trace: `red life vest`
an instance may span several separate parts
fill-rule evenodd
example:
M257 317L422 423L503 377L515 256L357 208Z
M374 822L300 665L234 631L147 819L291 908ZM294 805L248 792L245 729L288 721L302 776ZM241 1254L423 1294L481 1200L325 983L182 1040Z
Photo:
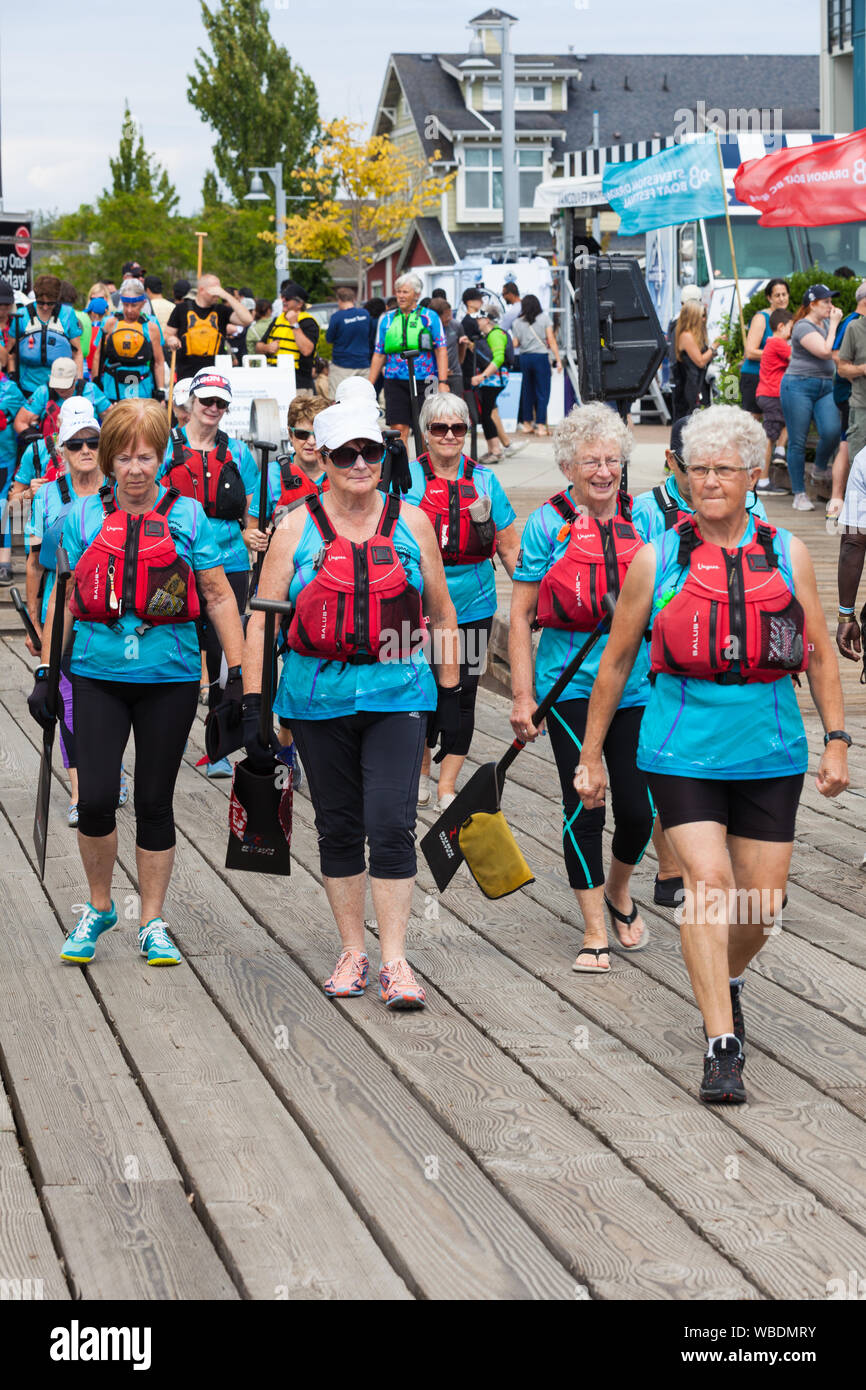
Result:
M490 515L482 519L473 518L471 508L482 499L472 479L477 463L467 458L463 477L452 481L439 477L434 473L426 454L418 457L426 482L425 491L418 504L433 525L444 564L451 565L477 564L492 557L496 548L496 528Z
M63 400L54 388L49 388L48 399L43 412L41 427L44 439L50 443L54 441L59 431L60 415ZM83 379L79 379L76 384L71 396L83 396L85 383Z
M209 518L225 521L241 521L246 511L246 495L245 486L237 465L228 451L228 436L222 431L217 432L213 448L205 454L190 447L179 428L171 430L172 460L164 476L166 485L175 489L182 495L200 502Z
M102 322L92 323L91 340L86 360L88 368L92 377L95 362L96 352L99 346L103 336L103 329Z
M319 485L313 482L299 465L295 464L289 456L282 456L278 460L281 472L282 489L276 504L277 508L289 507L309 496L317 496L329 489L330 483L326 476Z
M570 532L569 542L565 551L542 579L539 590L535 626L587 632L595 627L603 615L601 600L608 593L618 597L627 570L643 544L631 521L631 497L620 492L616 515L609 521L599 522L585 513L578 513L567 493L560 493L549 502L568 523L559 534L558 540Z
M383 658L404 659L427 639L420 592L412 586L390 538L400 513L400 498L388 494L375 534L368 540L358 544L336 534L317 496L307 498L306 505L324 543L313 578L298 594L287 637L287 646L304 655L356 664L373 663Z
M732 551L704 541L692 516L676 526L680 538L677 563L689 571L682 589L658 612L652 629L651 671L715 681L721 684L776 681L791 673L807 670L809 660L804 611L782 575L773 543L777 528L757 520L754 539Z
M200 609L194 573L188 562L179 556L169 526L169 515L179 495L176 489L169 489L153 510L134 516L117 507L111 484L99 490L105 515L100 531L81 556L75 568L70 610L74 617L91 622L115 623L127 613L133 612L150 625L187 622L199 617Z

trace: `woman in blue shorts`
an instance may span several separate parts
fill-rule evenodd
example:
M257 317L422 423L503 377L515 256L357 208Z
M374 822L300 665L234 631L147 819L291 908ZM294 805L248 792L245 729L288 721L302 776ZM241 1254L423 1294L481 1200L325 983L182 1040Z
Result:
M806 670L812 696L827 733L815 785L823 796L836 796L848 785L847 746L839 671L818 595L812 563L804 544L788 532L757 520L747 509L747 496L760 474L766 447L761 425L738 408L718 404L694 417L683 432L683 449L695 514L646 547L629 570L593 691L577 777L588 805L603 805L606 779L600 756L605 735L652 622L652 692L641 727L638 763L647 775L660 820L684 873L685 895L679 914L684 957L708 1038L700 1096L706 1102L738 1103L746 1099L742 1078L745 1032L741 1003L744 970L764 944L781 907L792 853L796 813L807 765L807 743L792 677Z

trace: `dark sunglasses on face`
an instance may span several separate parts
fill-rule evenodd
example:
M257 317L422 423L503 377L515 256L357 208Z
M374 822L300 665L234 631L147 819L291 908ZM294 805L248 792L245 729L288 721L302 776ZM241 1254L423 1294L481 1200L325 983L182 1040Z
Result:
M96 451L99 443L99 436L93 436L80 439L67 440L65 447L72 452L77 452L81 450L85 447L92 451Z
M352 468L359 457L367 466L375 466L380 465L384 462L385 452L384 446L371 441L363 445L362 450L357 450L354 446L346 445L329 452L328 456L333 464L340 468Z
M445 439L450 432L456 441L465 438L468 428L465 423L434 422L428 428L429 433L436 439Z
M203 407L214 408L224 411L228 409L228 403L220 398L204 397L197 397Z
M307 440L314 436L314 430L306 428L292 428L291 432L294 438L302 442Z

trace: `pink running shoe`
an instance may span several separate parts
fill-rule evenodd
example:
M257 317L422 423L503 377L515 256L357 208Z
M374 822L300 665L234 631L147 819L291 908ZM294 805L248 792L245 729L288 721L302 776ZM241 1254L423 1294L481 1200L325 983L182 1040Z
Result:
M367 953L348 949L340 954L332 975L323 985L324 992L331 997L350 997L362 995L368 983L369 963Z
M415 1009L424 1007L426 1000L426 991L417 981L410 966L405 958L399 958L383 964L379 973L380 997L389 1009Z

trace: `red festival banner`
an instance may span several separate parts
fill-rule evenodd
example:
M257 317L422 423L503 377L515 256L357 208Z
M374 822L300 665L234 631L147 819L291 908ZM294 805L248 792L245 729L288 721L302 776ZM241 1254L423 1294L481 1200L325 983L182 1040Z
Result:
M737 198L760 211L759 224L765 226L818 226L862 220L866 220L866 129L840 138L802 146L788 147L742 163L734 176L734 188Z

